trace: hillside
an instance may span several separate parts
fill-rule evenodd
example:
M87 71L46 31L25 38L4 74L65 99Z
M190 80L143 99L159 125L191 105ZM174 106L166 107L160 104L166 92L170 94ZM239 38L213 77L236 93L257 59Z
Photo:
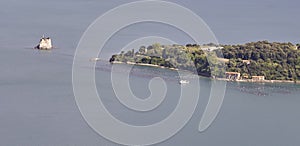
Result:
M247 43L243 45L223 45L224 49L216 51L222 51L224 58L229 59L226 63L227 67L227 71L239 72L243 75L254 76L264 76L268 80L300 80L300 55L299 44L295 45L291 43L281 43L275 42L271 43L267 41L261 41L255 42ZM245 60L249 60L249 63L245 62Z
M250 78L253 76L265 76L265 79L270 80L300 80L300 55L299 44L295 45L288 43L281 43L275 42L271 43L267 41L260 41L258 42L253 42L240 45L223 45L217 46L213 44L203 45L189 44L185 46L181 45L161 45L157 43L149 46L148 47L142 46L136 51L133 49L129 51L114 55L110 58L110 62L118 62L155 65L170 68L174 68L192 71L200 75L205 76L224 77L226 71L231 72L237 72L241 73L241 76L247 76Z

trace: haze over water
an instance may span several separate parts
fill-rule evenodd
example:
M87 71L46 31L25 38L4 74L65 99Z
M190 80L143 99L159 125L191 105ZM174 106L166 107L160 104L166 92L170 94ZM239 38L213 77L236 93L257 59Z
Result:
M0 68L0 145L116 145L101 137L90 128L83 119L76 105L72 88L72 70L73 56L78 42L85 29L100 15L112 8L131 1L64 0L42 1L34 0L20 1L14 0L1 2L0 9ZM196 112L186 127L171 139L159 145L247 145L300 145L300 119L299 114L300 108L299 85L287 84L262 84L228 83L224 103L218 117L207 131L200 133L196 130L209 96L211 79L201 78L201 96ZM281 1L259 0L251 1L207 1L178 0L172 1L190 9L199 15L209 25L221 44L228 44L243 43L251 41L263 40L298 43L300 31L299 26L299 2L295 0ZM178 75L175 71L146 67L134 67L130 80L133 91L138 97L144 98L149 95L148 86L149 80L154 77L161 77L165 79L168 89L166 100L160 108L147 114L135 113L122 106L112 94L110 75L110 69L111 65L106 62L97 62L96 77L97 88L106 106L115 117L129 123L140 125L151 124L163 119L170 114L176 105L179 95ZM102 58L107 59L131 41L141 37L157 35L169 38L180 44L184 44L194 42L182 32L169 26L155 23L142 23L144 24L133 25L123 29L112 37L105 46ZM37 44L39 39L44 34L51 37L56 48L51 51L41 51L30 49ZM125 67L121 65L120 70Z

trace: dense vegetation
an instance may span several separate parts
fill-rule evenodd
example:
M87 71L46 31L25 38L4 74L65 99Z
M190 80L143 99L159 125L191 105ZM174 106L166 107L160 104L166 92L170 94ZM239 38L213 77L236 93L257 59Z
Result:
M266 79L271 80L300 80L300 55L299 44L295 45L291 43L281 43L275 42L271 43L267 41L261 41L255 42L247 43L243 45L224 45L222 50L216 50L223 52L224 58L228 59L230 60L226 63L228 67L228 71L234 71L239 72L243 75L254 76L256 75L265 76Z
M126 53L122 51L120 54L113 55L110 60L110 62L118 61L127 63L129 62L134 63L145 64L149 64L171 68L175 68L179 69L188 70L203 76L220 76L224 75L225 71L225 64L217 60L217 55L213 52L206 52L200 49L200 45L189 45L185 46L179 45L161 45L157 43L147 47L141 46L138 51L135 52L134 49L126 52Z
M111 57L110 62L118 61L123 62L140 63L156 65L171 68L175 68L193 71L199 75L208 76L224 77L225 71L229 71L240 72L242 76L247 76L249 77L258 75L265 76L266 79L271 80L300 80L300 44L294 45L290 43L270 43L266 41L260 41L258 42L253 42L242 45L222 45L222 49L207 50L203 48L215 47L214 43L203 46L189 44L185 46L179 45L161 45L157 43L147 47L141 46L138 51L131 50L126 52L121 52L120 54L116 54ZM220 59L224 57L226 59Z

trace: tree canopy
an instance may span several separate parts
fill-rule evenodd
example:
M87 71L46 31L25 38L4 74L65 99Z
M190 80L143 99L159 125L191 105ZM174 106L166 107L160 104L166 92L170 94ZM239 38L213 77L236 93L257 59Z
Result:
M283 43L275 42L271 43L267 41L259 41L257 42L252 42L241 45L219 45L223 48L203 50L203 45L191 44L187 44L186 46L180 45L163 45L156 43L147 47L143 46L140 47L136 53L133 49L129 51L118 54L112 55L110 62L116 61L150 64L171 68L175 68L193 71L194 72L200 75L207 76L224 77L225 71L239 72L243 76L265 76L266 79L271 80L300 80L300 44L294 45L291 43ZM215 44L207 44L206 47L215 47Z
M222 51L224 58L229 59L226 63L228 67L228 71L235 71L239 72L244 75L253 76L259 75L261 76L265 76L266 79L271 80L300 80L300 50L298 49L299 45L294 45L291 43L283 43L275 42L271 43L267 41L260 41L256 42L247 43L243 45L223 45L224 49L216 51Z

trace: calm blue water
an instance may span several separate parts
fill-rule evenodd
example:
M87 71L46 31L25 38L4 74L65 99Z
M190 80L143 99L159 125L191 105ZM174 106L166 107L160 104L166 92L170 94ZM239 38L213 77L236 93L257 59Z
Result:
M0 68L0 145L117 145L104 139L92 130L83 119L76 105L72 89L72 61L76 46L82 34L91 22L106 11L127 1L115 1L79 0L47 1L29 0L25 1L7 0L0 3L0 11ZM186 127L171 139L159 145L249 145L299 145L300 124L299 109L300 111L299 85L285 84L264 84L228 83L224 103L218 117L210 128L203 133L198 133L197 128L209 95L211 80L201 77L201 96L196 112ZM173 1L191 9L201 16L213 30L221 43L239 43L264 39L272 41L284 41L299 42L298 15L300 11L298 8L299 2L294 0L276 2L267 0L261 1L200 1L184 0L186 1ZM157 122L169 115L175 107L179 97L178 74L173 71L155 68L135 66L130 75L130 84L136 96L144 98L151 94L148 90L148 82L154 77L162 77L168 86L167 98L157 110L144 114L131 111L121 105L113 94L110 82L110 64L106 62L98 62L96 68L96 78L97 88L106 107L117 118L125 122L138 125L145 125ZM179 30L158 24L147 23L123 29L111 38L105 47L102 57L106 59L129 42L137 38L150 35L160 35L174 40L182 44L192 41L187 37L183 36ZM31 49L37 42L40 36L44 33L52 37L56 48L51 51L40 51ZM119 65L120 72L127 66Z

